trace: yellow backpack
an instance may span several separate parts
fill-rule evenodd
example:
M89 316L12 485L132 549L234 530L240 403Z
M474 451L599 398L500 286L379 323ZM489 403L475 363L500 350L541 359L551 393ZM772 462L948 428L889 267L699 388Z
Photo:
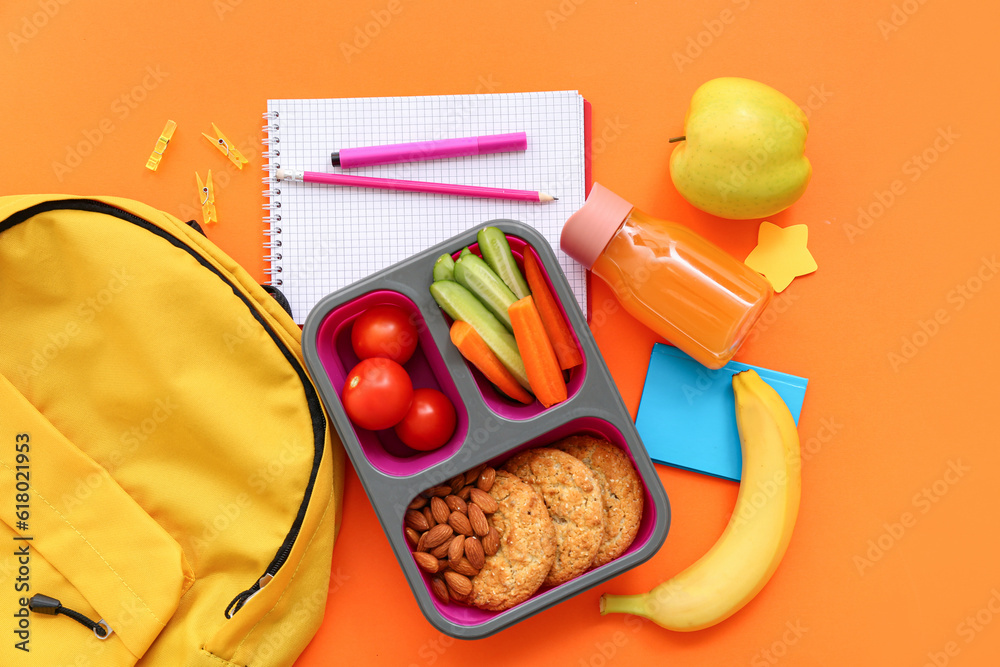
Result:
M342 447L328 426L319 397L302 364L299 329L275 299L196 229L157 209L127 199L55 196L0 196L0 592L0 664L60 667L143 665L251 667L292 664L318 628L325 609L333 544L339 523L344 464Z

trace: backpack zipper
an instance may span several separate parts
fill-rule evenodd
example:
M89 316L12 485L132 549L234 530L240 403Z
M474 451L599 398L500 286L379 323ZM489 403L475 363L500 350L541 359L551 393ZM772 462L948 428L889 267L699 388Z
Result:
M95 622L83 614L63 606L59 600L40 594L35 594L27 601L31 612L47 615L65 615L91 630L98 639L105 640L114 632L104 619Z
M205 268L209 270L230 287L235 295L246 304L252 315L269 335L302 381L312 422L314 435L314 456L307 486L293 524L266 570L249 588L241 592L229 603L224 612L225 618L232 618L255 593L275 575L287 559L299 534L315 484L323 453L327 424L319 397L308 375L302 365L254 306L249 298L205 258L182 240L174 236L140 216L103 202L87 199L67 199L50 201L33 206L13 214L0 223L0 233L38 214L55 210L76 210L100 213L129 222L149 231L188 253Z

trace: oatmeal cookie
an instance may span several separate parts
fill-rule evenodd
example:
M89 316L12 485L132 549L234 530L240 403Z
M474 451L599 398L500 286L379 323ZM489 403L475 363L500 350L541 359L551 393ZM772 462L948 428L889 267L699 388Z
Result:
M600 486L593 472L577 458L560 450L549 448L537 448L518 453L504 465L503 469L513 473L533 487L542 498L555 526L557 549L555 562L545 579L546 585L557 585L576 577L590 568L604 539L604 507Z

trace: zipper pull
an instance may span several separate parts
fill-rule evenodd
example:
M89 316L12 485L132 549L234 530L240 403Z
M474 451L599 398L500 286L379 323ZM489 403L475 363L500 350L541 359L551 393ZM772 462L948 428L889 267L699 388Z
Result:
M59 600L40 594L35 594L29 600L29 609L33 612L46 615L55 615L62 614L78 622L94 632L98 639L105 640L114 632L103 619L95 622L79 612L63 607Z

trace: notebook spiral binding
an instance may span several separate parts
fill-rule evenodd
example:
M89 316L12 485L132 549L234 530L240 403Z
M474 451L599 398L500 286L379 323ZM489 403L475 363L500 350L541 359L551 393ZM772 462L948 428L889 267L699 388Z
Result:
M264 273L268 276L267 285L280 286L284 283L280 275L282 271L281 261L282 257L280 250L282 243L280 188L276 187L278 183L272 174L280 167L279 130L279 111L267 111L261 115L266 124L261 127L266 136L263 141L264 149L261 154L264 161L262 169L268 174L262 178L262 184L267 187L261 192L268 201L262 207L265 212L263 217L266 228L264 234L267 240L263 242L265 267Z

